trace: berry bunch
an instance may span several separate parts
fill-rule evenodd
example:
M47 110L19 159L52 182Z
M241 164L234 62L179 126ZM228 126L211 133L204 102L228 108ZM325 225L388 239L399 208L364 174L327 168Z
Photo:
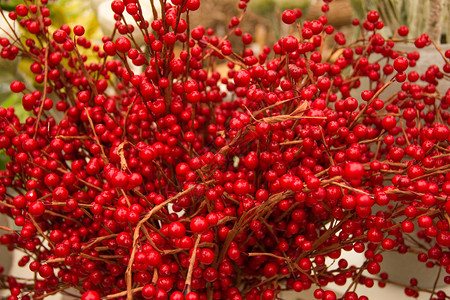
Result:
M25 253L19 264L37 274L31 282L9 275L1 275L3 287L10 290L10 299L40 299L55 293L68 293L73 286L84 300L117 299L195 300L200 299L275 299L281 290L301 291L313 288L316 299L332 300L338 297L326 285L350 286L342 298L347 300L368 298L353 291L357 285L382 287L391 282L380 266L385 252L416 253L419 261L450 275L450 176L449 51L443 53L425 33L414 42L417 47L436 47L436 65L430 65L423 75L409 69L420 58L419 52L398 52L395 46L409 30L401 26L394 38L384 38L378 31L384 26L377 12L370 12L365 20L352 22L361 29L361 37L351 44L327 22L328 0L323 5L324 16L315 21L301 21L301 10L286 10L281 17L285 24L297 24L298 34L281 38L273 47L266 46L257 54L250 46L253 37L239 28L248 0L238 2L242 15L231 18L226 36L218 37L212 29L189 28L189 12L199 9L200 0L173 0L164 4L151 23L143 18L139 0L112 0L116 23L113 35L104 37L102 46L93 45L85 36L84 26L53 28L46 0L27 0L8 15L28 32L24 37L0 37L2 59L28 58L30 71L35 74L33 87L18 81L11 82L11 91L22 95L22 105L32 115L22 123L11 108L0 108L0 146L11 159L0 173L0 212L12 217L17 227L0 236L0 243ZM443 291L426 290L413 278L404 293L412 297L428 292L439 300L448 298ZM366 262L355 267L340 255L345 251L364 253ZM401 87L388 97L380 96L392 82L399 82ZM325 39L335 40L331 55L322 50ZM232 35L241 36L243 45L232 45L227 39ZM228 65L228 73L220 74L215 67L220 61ZM133 36L143 34L146 46L139 48ZM370 85L357 95L362 79L368 79ZM126 24L124 14L132 15L136 24ZM447 92L441 95L436 87L447 83ZM95 54L96 59L88 59L87 52Z

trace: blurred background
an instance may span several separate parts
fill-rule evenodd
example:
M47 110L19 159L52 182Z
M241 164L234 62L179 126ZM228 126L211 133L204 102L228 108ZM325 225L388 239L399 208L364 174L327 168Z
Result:
M448 41L447 36L450 26L448 19L450 8L450 0L391 0L333 0L329 5L329 10L327 14L328 24L346 35L350 41L355 35L354 28L351 24L354 18L362 18L368 10L378 9L386 26L383 33L387 36L392 36L400 25L407 25L410 29L410 38L418 36L425 31L430 32L435 29L430 27L430 15L434 17L434 22L441 26L435 35L437 40L444 44ZM272 45L281 37L287 35L299 35L295 27L284 25L281 21L281 13L287 9L299 9L303 12L300 22L316 19L323 14L322 9L324 2L316 0L250 0L244 20L239 26L244 33L252 33L254 38L252 48L257 52L265 45ZM111 0L49 0L52 14L53 29L57 29L63 24L73 25L82 24L86 30L86 36L94 44L101 44L102 36L111 34L114 25L113 16L110 6ZM237 8L238 0L201 0L202 4L198 11L190 13L191 29L198 25L214 29L218 36L226 35L228 29L227 25L233 16L239 16L242 12ZM30 114L22 108L20 96L9 92L9 83L14 80L21 80L33 86L33 74L28 70L29 63L25 60L6 61L0 59L0 107L14 107L21 120L25 120ZM397 260L387 260L392 267L390 272L397 272L397 276L407 284L410 277L420 272L433 283L437 270L433 271L417 268L409 263L415 257ZM28 267L18 268L18 261L22 256L19 252L10 253L4 246L0 246L0 265L4 266L5 272L20 277L31 278L32 274L28 271ZM377 299L406 299L403 286L389 285L384 289L366 289L358 287L357 291ZM314 299L311 291L302 293L285 293L279 296L283 299ZM354 253L343 253L352 265L359 266L364 262L365 258ZM21 0L0 0L0 7L6 11L14 9ZM12 33L4 18L0 17L0 37L8 36ZM150 0L141 1L145 17L151 22L152 16L150 7L143 4ZM342 295L348 286L341 287L334 286L330 288ZM0 225L13 226L4 216L0 216ZM0 168L4 168L6 156L0 152ZM429 294L422 293L419 299L429 299ZM232 35L229 39L233 42L241 37ZM59 296L52 296L47 299L64 299ZM10 21L13 27L19 29L17 25ZM439 6L433 7L433 3ZM329 264L335 263L329 260ZM0 290L0 300L2 295Z

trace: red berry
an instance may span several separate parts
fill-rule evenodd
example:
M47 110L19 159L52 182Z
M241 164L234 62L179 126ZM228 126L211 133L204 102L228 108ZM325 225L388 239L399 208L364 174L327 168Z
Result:
M99 294L95 291L88 291L82 294L84 295L81 296L81 300L100 300L100 298Z
M192 11L193 11L197 10L200 6L200 0L188 0L186 3L186 8Z
M362 178L364 174L364 168L362 164L357 162L350 162L345 165L344 172L343 174L346 179L353 180L358 180Z
M111 182L115 187L120 188L126 188L129 182L129 176L126 172L122 171L117 171L113 176Z
M244 195L248 193L250 189L249 183L245 180L243 179L239 179L234 183L233 188L235 193L239 195Z
M169 233L171 237L176 238L180 238L184 236L185 236L186 230L185 226L182 223L178 222L174 222L170 224L169 225Z
M207 230L208 228L208 222L204 217L196 216L190 223L190 229L195 233L201 233Z
M393 64L394 68L397 72L402 73L408 68L408 62L407 58L400 56L395 59Z
M119 15L121 15L125 9L125 6L123 2L118 0L114 0L111 4L111 9L112 7L113 12Z
M67 34L64 30L58 29L53 34L53 38L57 43L62 44L67 40Z
M85 28L84 27L80 25L76 25L73 29L74 34L78 36L80 36L84 35L85 31Z
M31 215L36 216L40 216L44 214L45 208L45 207L43 203L39 201L35 201L29 206L28 210Z
M446 248L450 247L450 232L448 231L441 231L438 235L436 240L439 245Z
M378 12L376 11L371 11L367 13L367 20L372 23L374 23L378 21L380 16Z
M295 37L291 36L289 36L283 39L282 40L282 45L286 52L293 52L297 50L298 46L298 41Z
M119 52L124 53L128 52L131 48L131 43L128 38L124 37L120 37L116 40L115 45L115 47Z
M11 91L15 93L19 93L25 90L25 84L23 82L17 81L13 81L10 85L10 87Z
M384 129L389 130L394 128L396 124L397 121L395 117L391 115L384 117L382 121L382 125Z
M251 78L251 76L249 72L245 70L239 70L241 71L237 71L234 76L234 81L237 87L246 87L249 85Z
M297 17L295 12L293 10L287 9L289 10L285 10L282 14L282 21L286 24L292 24L296 21Z
M407 36L409 33L409 28L407 26L403 25L399 27L397 31L400 36Z

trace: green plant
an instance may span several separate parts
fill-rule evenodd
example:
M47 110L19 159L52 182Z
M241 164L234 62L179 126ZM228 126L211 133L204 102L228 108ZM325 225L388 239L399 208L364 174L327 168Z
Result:
M382 21L387 25L386 29L390 30L391 36L402 25L408 26L409 30L408 38L415 38L426 32L433 41L440 42L448 42L448 37L450 30L449 18L450 12L450 1L442 0L354 0L350 0L357 14L362 17L369 11L374 10L379 11Z
M4 10L10 11L14 10L17 5L18 4L22 2L19 0L0 0L0 8Z

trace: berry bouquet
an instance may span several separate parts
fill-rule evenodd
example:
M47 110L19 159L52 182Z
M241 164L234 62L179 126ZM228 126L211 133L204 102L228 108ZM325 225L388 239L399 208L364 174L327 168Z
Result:
M359 285L382 288L387 284L402 285L408 297L426 293L437 299L449 299L443 290L425 288L413 277L407 285L392 281L380 266L384 255L413 253L422 264L440 269L439 276L450 284L450 186L449 105L450 51L444 52L425 34L414 40L407 40L408 28L400 27L392 37L383 37L377 32L384 26L375 10L368 13L366 19L352 22L362 34L352 43L327 23L328 0L322 5L324 15L315 21L301 21L301 10L284 10L281 21L291 26L292 35L280 38L272 47L265 46L258 52L251 47L253 36L240 30L248 0L237 3L243 14L231 18L225 36L217 36L211 28L190 27L189 14L199 8L200 0L151 1L154 21L145 20L139 0L111 0L115 21L114 33L104 37L101 46L90 43L82 25L53 27L47 0L27 0L8 13L1 11L2 17L26 32L20 37L14 34L0 38L2 59L27 58L34 83L11 82L11 91L21 95L23 108L31 113L22 123L11 108L0 108L0 147L10 159L0 174L0 212L11 217L16 226L2 227L1 244L24 253L18 264L34 273L31 279L16 278L13 274L0 274L0 287L9 290L9 299L42 299L57 292L86 300L115 299L195 300L200 299L276 299L283 290L313 290L315 299L368 299L357 291ZM398 52L395 44L404 42L436 49L436 60L423 75L411 69L421 57L418 51ZM341 256L346 252L364 253L364 262L356 266ZM229 42L229 37L238 36L243 43L236 45ZM217 64L225 63L229 71L218 73ZM337 294L330 286L345 286L344 293ZM136 34L144 38L144 46L137 45ZM135 23L127 22L124 15L131 15ZM329 51L324 46L329 39L333 45ZM370 83L362 88L363 79Z

